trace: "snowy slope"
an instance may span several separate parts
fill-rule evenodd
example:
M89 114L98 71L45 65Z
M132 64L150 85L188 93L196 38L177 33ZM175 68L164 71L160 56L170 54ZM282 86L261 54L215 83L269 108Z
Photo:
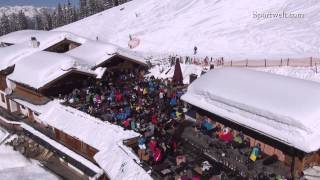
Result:
M46 10L52 11L52 8L43 7L25 6L2 6L4 7L0 7L0 15L1 17L3 13L4 14L9 15L14 13L16 14L20 12L20 11L24 12L24 13L26 16L31 18L37 15Z
M259 58L300 57L319 56L320 38L320 1L314 0L301 1L279 0L221 0L135 0L130 2L60 28L58 30L70 31L83 36L94 39L98 36L100 40L107 41L124 47L128 47L129 34L141 40L140 44L135 50L142 52L165 54L177 53L181 55L188 55L193 53L193 48L196 44L198 48L199 55L203 56L207 55L216 57L221 56L238 59L243 58ZM296 13L303 14L303 18L277 18L257 20L254 16L254 13L281 13L284 11L287 13Z

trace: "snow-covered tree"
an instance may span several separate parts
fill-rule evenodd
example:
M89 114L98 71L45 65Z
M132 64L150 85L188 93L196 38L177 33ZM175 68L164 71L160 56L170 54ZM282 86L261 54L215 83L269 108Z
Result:
M88 16L88 7L87 0L81 0L79 1L80 13L80 18L84 18Z
M10 32L10 28L9 19L7 15L6 14L2 14L0 21L0 35L4 35Z
M52 15L50 13L46 12L44 12L43 19L43 26L45 30L51 30L53 28L53 24Z
M96 0L88 0L88 4L89 14L87 15L92 15L96 13L97 11L97 4Z
M56 27L59 27L65 24L65 18L64 13L62 9L61 4L59 3L57 8L56 11L56 17L55 15L56 21Z
M20 30L27 29L28 27L28 22L27 18L23 12L24 11L19 11L18 16L18 21L17 26L18 30Z
M42 30L44 28L43 23L42 17L40 15L36 15L34 18L34 29L38 30Z

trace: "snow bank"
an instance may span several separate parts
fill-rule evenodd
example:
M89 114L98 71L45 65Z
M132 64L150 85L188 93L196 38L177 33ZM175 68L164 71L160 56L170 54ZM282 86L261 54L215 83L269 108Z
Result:
M210 71L196 80L193 84L190 85L186 94L181 98L185 101L213 113L226 118L234 122L250 128L293 146L306 152L317 151L320 147L320 142L315 139L320 138L320 123L318 120L320 117L320 107L318 103L320 100L319 90L320 92L320 84L313 82L268 73L245 69L231 68L223 68Z
M128 3L115 7L79 21L59 28L53 31L69 31L94 40L98 36L100 41L110 42L128 49L129 35L140 40L140 45L134 49L135 51L159 54L165 53L169 54L173 53L181 55L192 55L194 46L198 46L198 55L205 56L221 57L222 56L233 59L252 59L302 57L319 56L320 38L319 13L320 5L320 1L310 1L303 3L298 1L284 0L240 0L236 1L232 0L161 0L135 0ZM277 18L259 19L255 18L255 14L260 13L284 13L289 13L302 14L304 18Z

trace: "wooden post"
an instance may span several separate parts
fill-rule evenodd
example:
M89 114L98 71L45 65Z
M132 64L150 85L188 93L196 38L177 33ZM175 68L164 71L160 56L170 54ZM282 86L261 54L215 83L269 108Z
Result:
M281 66L280 64L281 68L283 66L283 62L281 57Z
M291 167L291 177L295 180L297 179L296 176L295 161L296 163L296 152L295 154L296 151L291 147L290 149L292 154Z
M312 67L313 62L312 61L312 57L310 57L310 67Z
M248 59L246 59L246 67L248 67Z
M267 67L267 63L265 58L265 67Z
M287 60L287 66L289 66L289 57Z
M231 61L231 68L233 66L232 59Z

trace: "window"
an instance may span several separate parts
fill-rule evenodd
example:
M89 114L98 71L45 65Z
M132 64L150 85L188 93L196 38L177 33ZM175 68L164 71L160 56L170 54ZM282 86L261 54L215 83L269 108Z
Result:
M24 111L26 109L25 106L21 105L21 107Z
M69 51L80 46L81 46L81 44L76 42L71 41L71 40L66 39L46 49L45 50L45 51L59 53L64 53Z
M3 95L1 92L1 100L4 104L6 102L5 99L4 93Z

